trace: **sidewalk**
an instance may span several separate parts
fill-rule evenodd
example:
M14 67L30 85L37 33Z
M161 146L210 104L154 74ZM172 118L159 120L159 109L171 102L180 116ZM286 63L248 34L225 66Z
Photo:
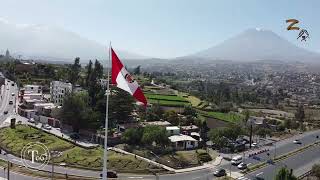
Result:
M28 119L19 115L15 114L16 115L11 115L6 118L2 124L0 124L0 127L9 127L10 125L11 118L16 118L16 123L21 122L21 124L25 124L30 126L35 127L42 130L43 131L47 132L59 137L67 140L72 141L77 144L84 147L91 148L98 147L99 145L99 144L88 142L90 141L76 140L76 141L71 138L70 135L65 133L61 132L59 128L53 128L50 130L45 129L41 127L42 125L42 123L38 123L37 125L33 123L28 122Z

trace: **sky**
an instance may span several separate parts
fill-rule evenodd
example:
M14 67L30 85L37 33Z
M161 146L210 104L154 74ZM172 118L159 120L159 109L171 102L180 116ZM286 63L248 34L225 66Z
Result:
M303 1L297 0L194 0L0 0L1 7L0 18L16 24L39 24L62 28L76 33L88 39L96 41L107 46L111 40L113 48L120 49L150 57L169 58L187 55L213 46L249 28L259 28L271 30L298 46L314 51L320 52L320 26L319 22L320 12L320 0L314 0ZM296 40L299 31L287 31L285 21L288 17L300 20L299 27L308 30L310 38L306 43Z

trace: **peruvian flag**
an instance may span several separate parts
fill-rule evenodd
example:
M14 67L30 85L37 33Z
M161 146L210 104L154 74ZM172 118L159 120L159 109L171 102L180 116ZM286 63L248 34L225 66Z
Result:
M111 76L112 84L117 86L119 88L124 90L128 92L138 101L144 104L145 108L147 104L147 101L142 91L137 82L129 73L125 68L120 60L112 48L111 47L112 59L112 74Z

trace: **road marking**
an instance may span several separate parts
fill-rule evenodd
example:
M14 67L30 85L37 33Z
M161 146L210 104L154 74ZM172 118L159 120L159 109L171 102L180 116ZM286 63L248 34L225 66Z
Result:
M143 179L143 177L127 177L130 179L135 179L135 178L139 179Z
M264 172L259 172L261 173L256 174L256 176L262 175L263 173Z

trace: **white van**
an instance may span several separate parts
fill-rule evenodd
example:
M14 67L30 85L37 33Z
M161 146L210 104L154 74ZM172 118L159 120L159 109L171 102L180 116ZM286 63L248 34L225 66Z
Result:
M237 165L241 163L242 161L242 156L238 155L238 156L233 157L231 161L232 166L233 165Z

